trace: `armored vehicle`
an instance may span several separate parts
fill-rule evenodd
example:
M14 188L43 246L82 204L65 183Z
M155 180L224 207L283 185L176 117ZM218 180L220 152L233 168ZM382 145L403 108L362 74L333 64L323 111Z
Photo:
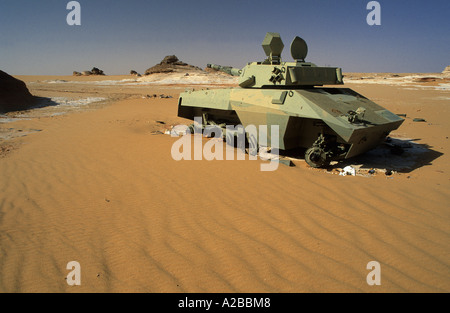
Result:
M343 82L342 68L330 67L321 67L305 61L308 50L306 42L301 37L295 37L291 44L291 55L295 62L282 62L281 55L284 45L278 33L267 33L262 46L267 57L264 61L248 63L242 70L226 66L208 64L208 67L226 72L231 75L239 76L238 83L239 87L232 88L186 91L180 94L178 106L178 116L190 119L202 117L202 125L241 125L245 128L249 125L267 125L270 133L270 125L279 125L279 150L288 150L301 147L306 148L305 160L311 167L322 167L328 165L330 161L349 158L365 152L375 147L385 140L389 133L399 127L404 120L398 116L351 89L339 87ZM271 146L269 134L267 146Z

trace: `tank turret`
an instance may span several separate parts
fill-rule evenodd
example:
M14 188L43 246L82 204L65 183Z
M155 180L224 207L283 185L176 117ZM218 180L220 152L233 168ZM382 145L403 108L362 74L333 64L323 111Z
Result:
M291 44L291 55L295 62L282 62L281 55L284 48L284 45L279 34L268 32L262 43L263 49L267 57L263 62L256 62L248 63L242 70L226 66L222 66L208 63L208 67L225 72L234 76L240 76L238 83L241 88L265 88L292 89L298 87L302 88L310 86L337 85L343 84L342 68L330 67L320 67L312 63L304 61L308 51L308 47L305 41L298 36L294 38Z

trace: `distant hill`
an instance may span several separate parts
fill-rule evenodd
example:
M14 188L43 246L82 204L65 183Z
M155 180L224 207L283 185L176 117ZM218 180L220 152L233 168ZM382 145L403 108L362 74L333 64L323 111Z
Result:
M184 72L204 72L201 68L185 63L181 61L174 55L169 55L164 58L160 63L150 68L145 71L145 75L149 75L157 73L161 73Z

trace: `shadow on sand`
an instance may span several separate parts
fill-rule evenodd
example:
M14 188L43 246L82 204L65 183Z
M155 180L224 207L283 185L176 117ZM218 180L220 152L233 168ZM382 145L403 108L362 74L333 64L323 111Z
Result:
M31 101L29 103L20 105L21 106L12 106L6 110L2 110L0 113L1 115L2 113L2 117L13 116L18 114L22 114L29 111L34 109L38 109L47 107L56 106L60 104L54 101L50 98L33 96Z
M34 101L33 105L29 108L29 110L55 106L56 106L60 104L54 101L50 98L44 97L40 97L34 96Z
M32 118L34 116L33 109L39 109L49 107L54 107L60 104L56 102L50 98L33 96L32 104L25 108L20 110L14 110L10 111L0 114L0 156L4 155L11 150L11 145L4 146L5 142L7 142L13 139L20 137L25 137L33 133L43 131L40 129L32 129L24 128L20 126L11 127L9 123Z
M416 143L422 139L407 139L389 138L385 143L380 145L376 148L361 155L348 159L339 161L329 166L328 170L343 168L349 166L362 170L367 170L374 169L395 171L401 173L409 173L424 166L431 165L432 162L444 154L433 149L430 145ZM293 151L287 151L281 154L291 158L304 160L304 150L297 150Z

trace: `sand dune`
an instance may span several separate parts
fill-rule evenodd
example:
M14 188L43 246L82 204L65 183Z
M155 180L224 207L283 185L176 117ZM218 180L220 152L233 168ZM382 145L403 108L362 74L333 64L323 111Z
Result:
M7 116L14 119L26 114L28 118L0 124L1 130L40 130L0 141L0 146L14 146L0 158L0 292L450 292L450 260L449 161L448 90L421 89L408 90L401 86L356 83L349 86L396 113L408 114L404 125L393 135L397 138L410 138L427 147L427 152L409 169L388 177L381 173L370 177L342 177L323 170L310 169L302 159L294 161L296 167L279 166L275 172L260 172L260 161L174 161L170 153L172 144L178 139L154 133L188 121L177 117L177 95L185 86L105 86L77 84L73 81L92 81L93 77L22 77L34 95L45 97L63 96L76 100L93 96L111 98L108 102L59 115L42 115L48 108ZM82 277L81 286L69 287L65 281L68 261L78 261L81 265ZM369 286L366 282L368 261L378 261L381 265L381 286ZM172 99L142 98L152 93L173 95ZM48 84L43 80L67 80L65 84ZM426 119L426 123L413 123L415 116ZM123 80L127 77L105 77L104 80Z

